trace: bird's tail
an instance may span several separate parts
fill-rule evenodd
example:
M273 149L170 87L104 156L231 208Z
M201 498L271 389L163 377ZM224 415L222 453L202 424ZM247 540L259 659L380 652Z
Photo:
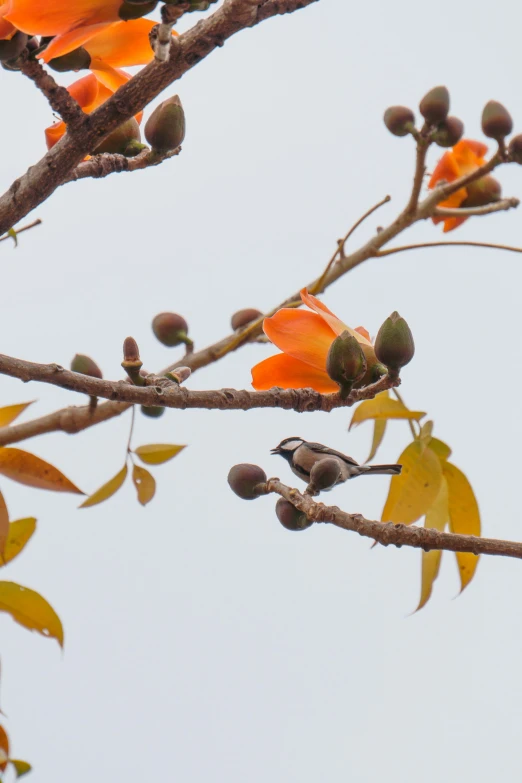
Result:
M364 468L363 475L372 473L375 474L396 475L400 474L402 469L402 465L396 464L389 464L385 465L360 466Z

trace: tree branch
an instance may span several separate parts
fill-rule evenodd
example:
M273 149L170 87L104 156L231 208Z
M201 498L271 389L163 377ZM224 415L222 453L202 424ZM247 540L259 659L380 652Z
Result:
M62 184L85 178L103 178L113 173L130 172L158 165L167 159L178 155L183 148L179 147L174 150L164 153L154 152L147 148L134 157L127 157L121 154L113 154L105 153L92 156L89 160L81 162L66 178Z
M517 208L521 202L516 198L508 198L493 203L478 207L466 208L462 207L458 208L449 208L435 207L431 216L450 217L460 217L481 216L500 211L506 211L513 208Z
M267 481L267 490L284 498L305 514L310 521L333 524L345 530L352 531L374 540L384 546L392 545L397 547L406 546L423 549L424 551L437 550L472 553L478 556L482 554L511 557L522 559L522 543L517 542L455 534L416 526L381 522L368 520L359 514L349 514L334 506L329 506L313 501L310 496L306 496L282 483L276 477Z
M80 127L85 122L86 116L78 104L70 94L65 87L58 85L54 78L44 68L39 60L29 58L27 50L20 57L18 61L22 73L32 80L45 97L53 110L69 125L71 129Z

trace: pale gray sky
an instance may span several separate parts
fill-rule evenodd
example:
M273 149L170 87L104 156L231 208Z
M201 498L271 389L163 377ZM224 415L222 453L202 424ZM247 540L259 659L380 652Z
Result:
M378 548L357 537L324 525L294 536L275 519L273 497L247 504L231 494L225 481L229 467L239 461L255 462L291 483L290 469L268 453L285 436L300 434L364 459L370 444L370 424L347 435L348 411L327 415L275 411L229 412L170 411L158 422L138 417L134 443L175 442L190 444L178 458L154 471L159 485L156 499L143 510L130 483L109 503L77 512L77 500L0 481L13 518L36 514L39 528L26 551L0 575L40 591L54 605L65 625L65 650L0 615L2 701L15 755L30 760L43 783L78 783L151 780L227 783L371 783L518 780L522 707L520 664L522 636L517 607L522 588L522 568L516 560L484 559L470 588L456 600L458 571L447 553L433 599L421 613L410 617L419 595L420 553ZM45 225L22 236L18 250L2 244L2 352L25 358L67 364L76 351L92 354L109 378L119 378L121 340L131 332L139 342L147 368L158 368L179 355L154 341L149 322L160 309L184 314L198 348L228 333L230 314L242 307L269 308L319 273L340 236L367 208L388 193L394 200L357 233L353 247L400 210L411 182L413 144L389 135L382 124L383 109L398 102L413 106L434 84L447 84L468 136L480 138L480 110L491 97L506 103L521 131L519 26L513 2L493 10L484 0L419 12L419 2L353 4L323 0L310 8L239 34L176 85L186 110L188 131L182 155L154 170L65 186L34 213ZM519 412L520 257L491 250L417 251L364 265L329 289L324 300L342 319L374 332L395 308L410 321L418 352L404 373L402 392L410 406L427 411L478 493L485 535L522 539L518 486L522 423ZM129 425L129 415L74 437L53 434L25 445L62 468L89 493L121 468ZM44 152L43 130L52 114L28 79L3 71L2 189ZM256 344L193 376L190 388L250 387L250 367L272 351ZM378 477L339 487L327 500L372 518L381 513L389 481ZM521 215L515 211L468 222L452 238L522 244ZM31 415L80 401L68 392L2 379L1 404L38 398ZM394 424L379 456L395 461L409 437L406 424ZM522 170L514 165L499 172L506 196L522 194ZM403 236L406 242L442 239L440 229L425 223Z

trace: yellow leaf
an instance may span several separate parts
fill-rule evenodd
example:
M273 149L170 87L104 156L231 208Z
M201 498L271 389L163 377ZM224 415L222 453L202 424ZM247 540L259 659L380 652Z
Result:
M4 771L7 765L7 761L9 756L9 742L7 734L2 726L0 726L0 771Z
M121 470L111 479L85 500L79 507L80 508L90 507L105 501L116 493L122 487L127 475L127 464L125 464Z
M410 411L404 404L397 400L390 398L386 392L382 392L372 399L360 403L353 414L349 429L367 420L394 419L409 419L418 421L426 415L426 412L416 411Z
M160 464L169 460L178 454L181 450L185 448L185 445L163 444L151 444L137 447L133 452L146 464Z
M21 777L28 773L32 770L32 766L27 762L21 760L9 759L9 760L15 771L16 777L17 778Z
M138 499L141 505L145 506L154 496L156 489L156 481L149 471L137 465L133 465L133 471L132 478L137 491Z
M443 467L444 475L448 483L449 499L450 530L456 534L480 536L481 532L480 516L477 502L472 488L466 476L454 465L446 462ZM462 592L472 579L478 563L479 557L471 553L465 553L457 552L456 557L460 576Z
M23 549L35 531L36 527L36 518L24 518L10 523L8 535L4 553L3 562L0 558L0 567L6 564L15 558Z
M429 420L423 424L420 431L419 438L424 445L429 445L429 443L432 439L432 434L434 425L434 421Z
M431 595L434 582L438 576L442 552L441 550L430 550L432 551L422 553L422 564L421 595L419 604L416 611L420 610L427 602ZM444 477L442 477L439 492L433 504L426 514L425 523L425 528L433 528L440 531L444 530L449 521L448 490L448 486Z
M2 493L0 491L0 562L5 559L5 550L9 529L9 516L7 507Z
M69 492L79 494L85 494L77 487L62 473L55 467L32 454L16 448L6 448L0 448L0 473L17 482L37 488L63 492Z
M0 581L0 611L9 613L17 623L31 630L34 630L48 637L56 639L63 648L63 628L59 617L46 600L38 593L13 582Z
M388 496L382 515L382 522L389 521L396 523L410 524L415 522L429 510L439 493L442 475L442 470L439 459L431 449L425 446L419 441L415 440L405 449L397 461L402 467L401 475L392 477Z
M25 411L27 407L34 403L34 400L29 402L11 405L9 406L0 407L0 427L8 426Z
M381 443L384 437L387 424L387 421L384 419L378 420L377 418L374 422L374 427L372 443L371 450L366 462L370 462L374 458Z
M452 450L447 444L440 440L436 438L431 438L428 444L431 450L434 451L441 461L444 462L451 456Z

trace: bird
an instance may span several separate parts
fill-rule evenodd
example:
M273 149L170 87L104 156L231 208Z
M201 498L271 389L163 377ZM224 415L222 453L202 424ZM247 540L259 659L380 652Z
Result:
M278 455L286 459L293 473L299 478L309 483L312 470L317 463L328 458L338 461L340 469L337 479L333 485L341 483L358 476L370 474L399 475L402 469L401 464L369 465L360 465L352 458L320 443L306 441L300 437L289 437L282 440L277 447L271 450L271 455Z

